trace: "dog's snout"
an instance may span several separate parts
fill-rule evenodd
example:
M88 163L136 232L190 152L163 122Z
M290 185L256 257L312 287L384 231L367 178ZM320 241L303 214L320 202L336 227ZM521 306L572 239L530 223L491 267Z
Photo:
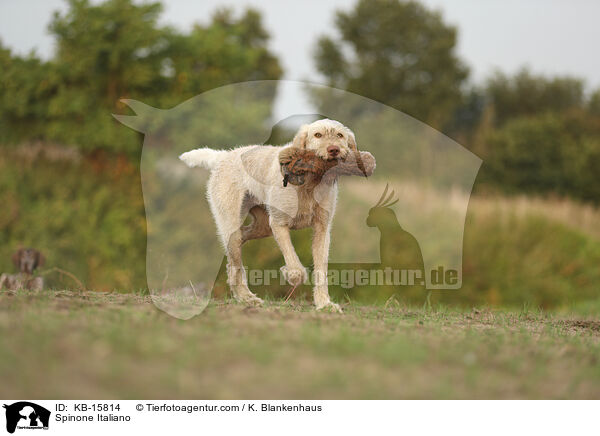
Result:
M327 147L327 151L330 156L335 157L340 153L340 149L339 146L335 145L331 145Z

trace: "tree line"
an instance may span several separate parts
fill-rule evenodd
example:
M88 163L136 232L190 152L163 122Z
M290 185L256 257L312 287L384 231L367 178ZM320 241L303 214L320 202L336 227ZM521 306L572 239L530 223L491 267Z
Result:
M0 79L4 85L0 94L0 142L8 144L34 140L50 141L77 147L90 152L101 150L137 156L140 148L139 137L123 128L111 117L111 113L127 113L119 99L134 98L156 107L172 107L204 91L229 83L251 80L279 79L283 73L278 60L267 48L268 35L256 10L247 10L238 17L229 10L219 10L206 25L196 24L188 34L158 23L162 7L160 3L137 4L130 0L109 0L96 5L84 0L68 0L69 8L65 14L55 13L48 28L56 43L56 50L51 60L43 61L34 55L23 57L12 54L6 47L0 47Z
M600 91L588 92L582 79L571 77L548 77L523 70L512 76L498 72L479 85L471 82L467 63L456 54L458 30L444 21L442 14L413 1L387 0L359 0L351 9L338 11L335 18L336 36L324 35L315 43L314 62L326 84L372 98L404 112L440 130L480 156L485 161L478 182L482 187L513 192L554 193L600 203L600 184L596 183L600 160ZM109 114L128 112L118 100L131 97L157 107L170 108L202 92L232 82L282 78L283 72L280 62L268 47L269 36L258 11L249 9L237 14L225 9L217 11L206 24L196 24L188 33L158 23L162 9L161 3L135 3L131 0L110 0L92 4L87 0L69 0L66 13L55 13L48 28L57 47L51 58L45 61L35 55L19 56L0 43L0 143L3 147L34 141L72 145L91 157L99 151L137 158L141 146L138 134L123 128Z

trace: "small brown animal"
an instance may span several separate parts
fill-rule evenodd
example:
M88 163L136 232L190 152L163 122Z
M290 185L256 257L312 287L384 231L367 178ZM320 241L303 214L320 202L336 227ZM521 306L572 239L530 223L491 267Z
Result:
M21 248L13 254L12 259L13 262L18 271L18 272L31 275L39 267L44 265L45 261L45 257L37 250L30 248Z
M329 171L338 175L359 175L370 176L373 172L375 165L374 159L370 153L366 152L354 152L351 159L341 160L333 159L329 160L325 160L316 155L316 153L312 151L294 147L286 147L279 154L279 161L283 177L283 186L286 187L288 183L298 186L302 185L309 180L306 176L317 182Z
M279 160L284 177L282 186L286 187L288 183L299 186L305 183L307 174L312 174L315 178L320 179L327 170L332 168L337 165L338 160L324 160L318 157L315 152L299 148L290 147L282 150L279 154Z
M10 290L24 289L35 290L42 290L44 285L43 277L33 277L34 271L45 263L45 257L37 250L31 248L19 249L19 250L13 254L12 260L19 273L15 274L4 274L0 275L0 289L6 288Z

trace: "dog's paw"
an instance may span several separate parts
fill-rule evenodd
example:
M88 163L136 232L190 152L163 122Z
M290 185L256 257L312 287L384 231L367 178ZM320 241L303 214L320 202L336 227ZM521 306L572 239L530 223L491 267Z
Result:
M247 292L234 293L235 300L241 303L253 306L260 306L264 304L264 300L263 300L251 292L252 291L247 290Z
M323 311L325 311L333 313L343 313L341 307L337 304L330 301L322 305L318 305L316 306L316 310Z
M317 310L322 310L331 312L342 313L342 311L339 305L331 301L328 293L326 288L316 286L313 291L314 297L314 303Z
M305 282L308 278L308 274L305 268L301 266L297 267L292 267L284 266L280 268L280 269L284 277L289 284L293 286L297 286Z
M260 298L255 295L253 295L253 296L245 301L245 303L254 306L260 306L264 305L264 300Z

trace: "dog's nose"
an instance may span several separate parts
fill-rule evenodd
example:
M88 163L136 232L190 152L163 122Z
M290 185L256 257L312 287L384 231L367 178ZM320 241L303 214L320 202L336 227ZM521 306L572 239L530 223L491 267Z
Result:
M330 156L335 157L339 154L340 150L339 146L333 145L331 145L327 147L327 151Z

